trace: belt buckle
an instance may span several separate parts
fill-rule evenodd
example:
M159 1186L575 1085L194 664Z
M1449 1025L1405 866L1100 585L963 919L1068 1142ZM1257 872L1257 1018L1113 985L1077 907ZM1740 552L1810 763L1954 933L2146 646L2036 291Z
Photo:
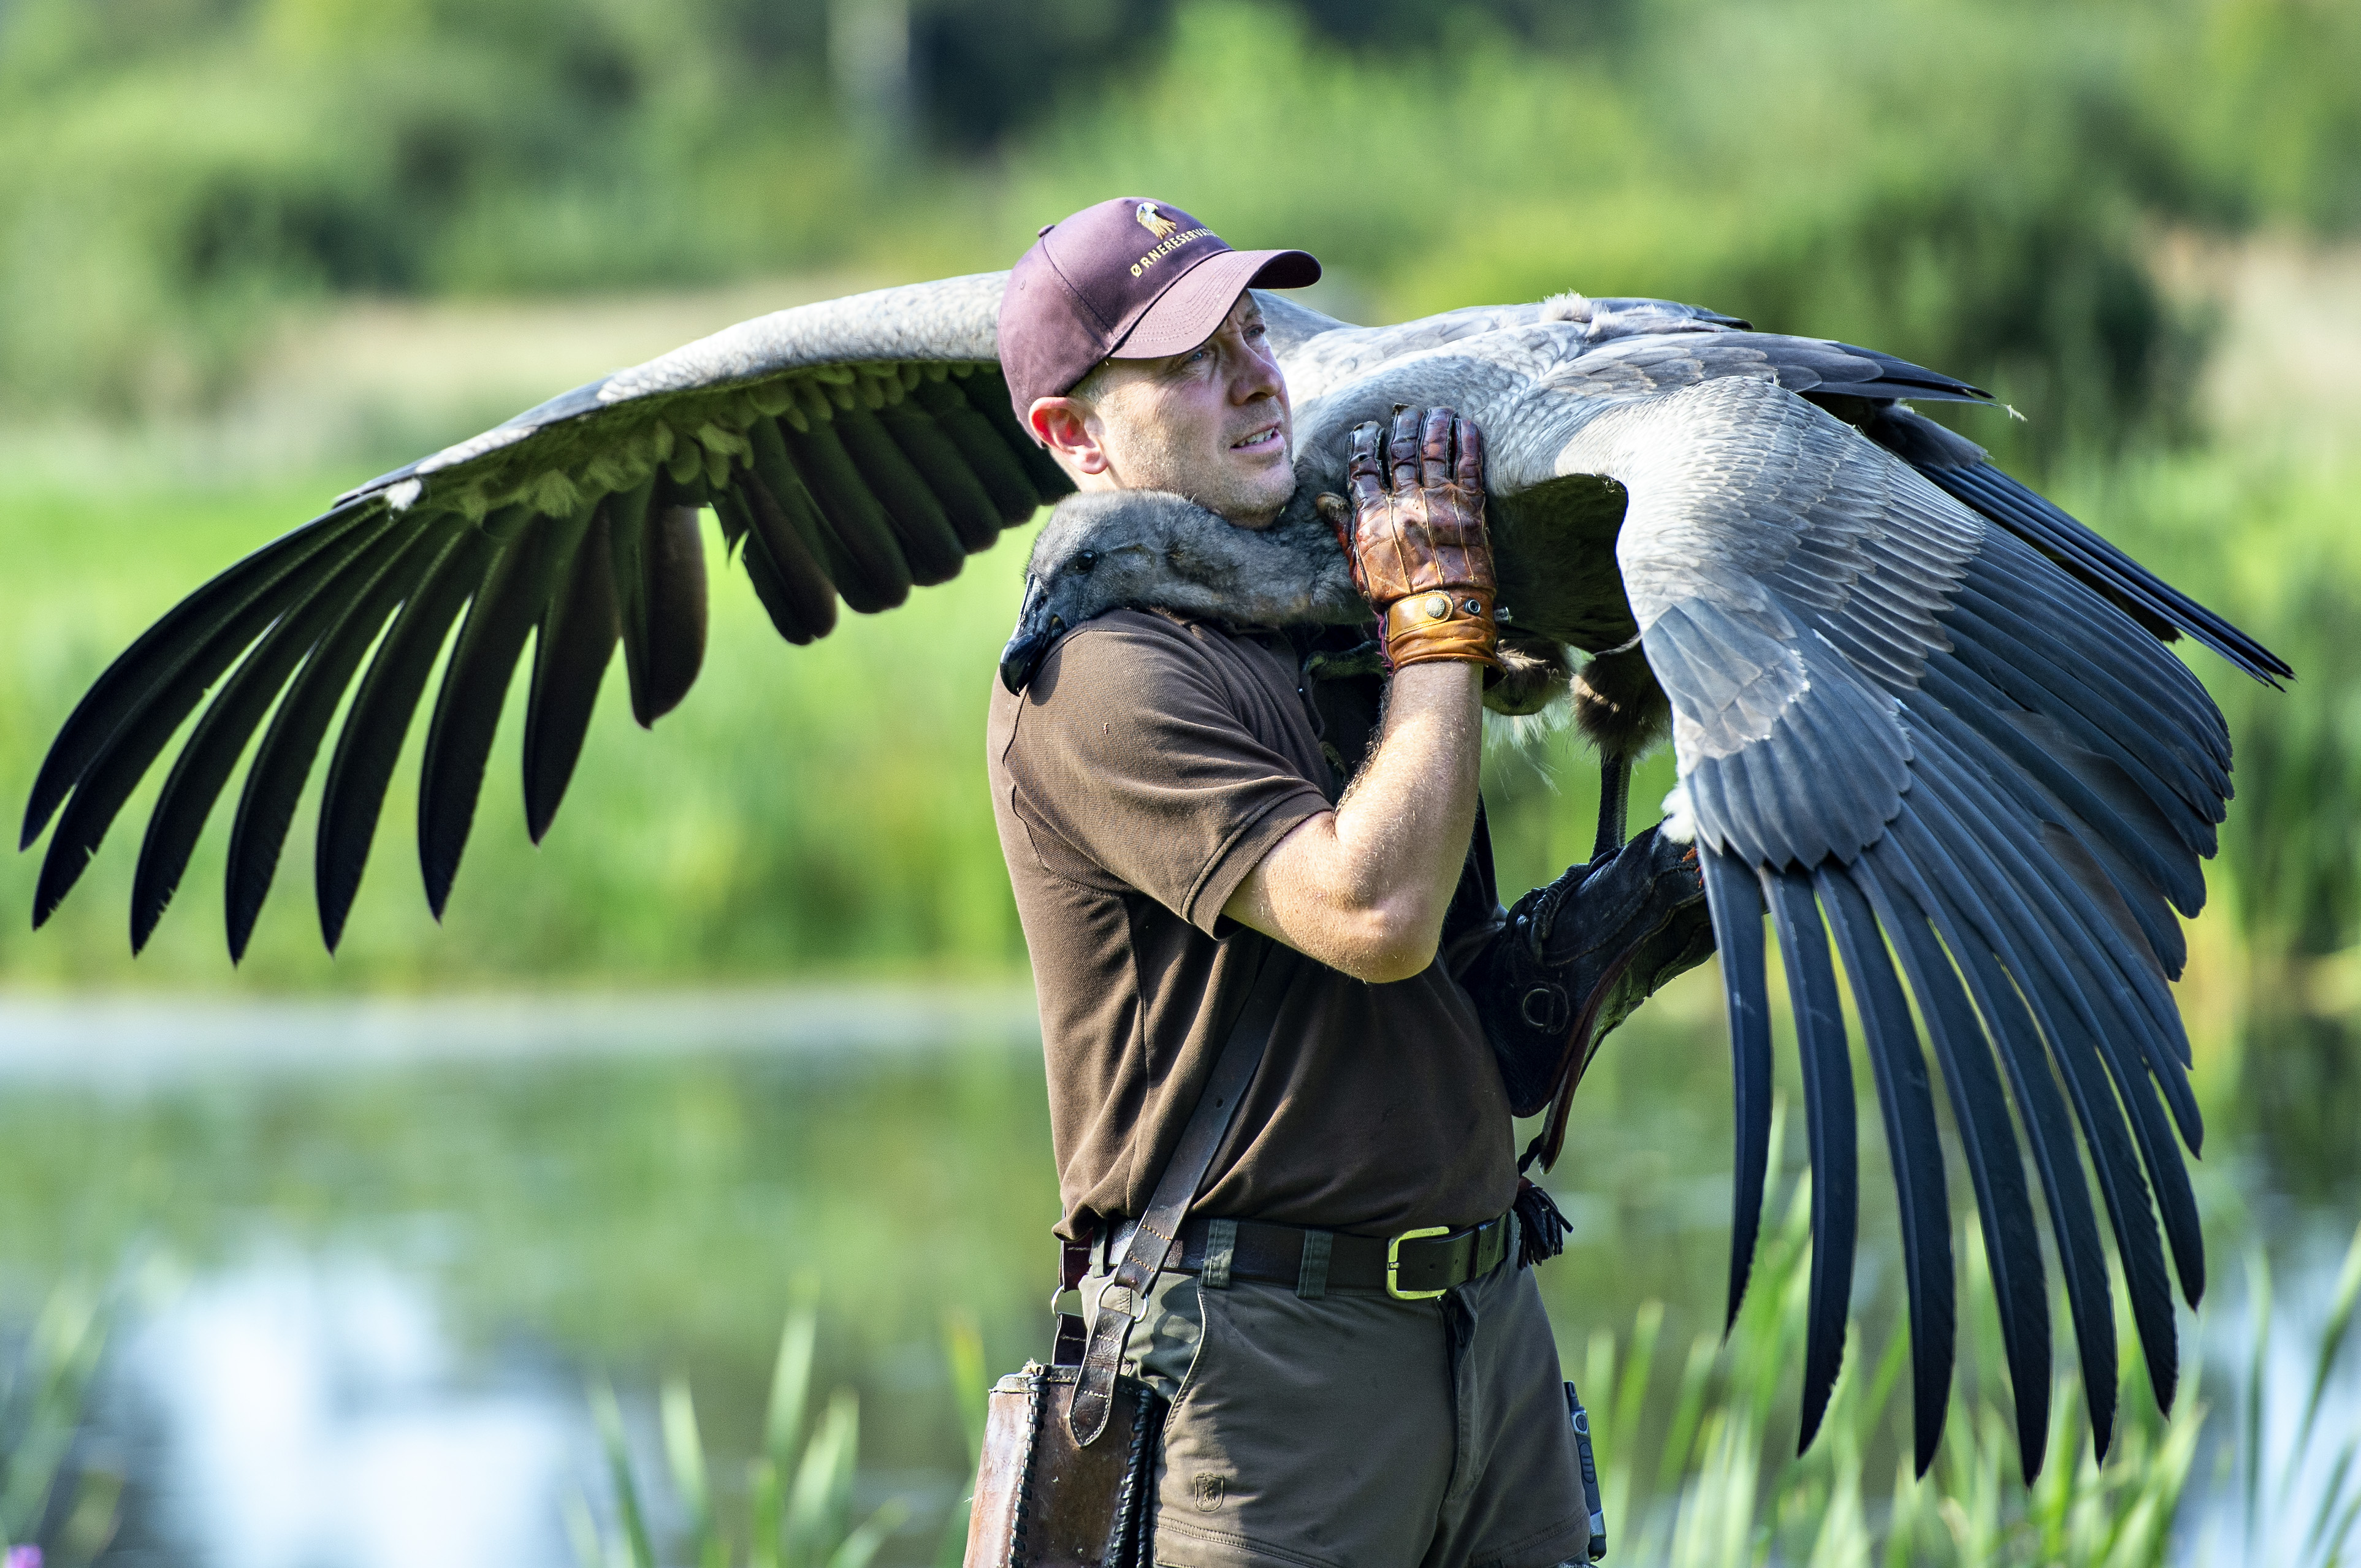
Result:
M1404 1242L1448 1235L1453 1233L1448 1225L1437 1225L1406 1231L1389 1238L1386 1258L1386 1288L1389 1296L1399 1300L1415 1300L1433 1299L1446 1295L1448 1288L1430 1290L1405 1290L1399 1288L1400 1249Z

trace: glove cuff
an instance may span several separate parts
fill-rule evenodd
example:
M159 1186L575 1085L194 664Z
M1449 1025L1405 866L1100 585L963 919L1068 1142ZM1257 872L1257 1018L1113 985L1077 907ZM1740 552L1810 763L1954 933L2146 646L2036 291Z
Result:
M1499 671L1499 637L1492 591L1481 587L1457 587L1411 594L1387 606L1382 618L1382 644L1389 668L1397 671L1411 664L1444 661L1474 662Z

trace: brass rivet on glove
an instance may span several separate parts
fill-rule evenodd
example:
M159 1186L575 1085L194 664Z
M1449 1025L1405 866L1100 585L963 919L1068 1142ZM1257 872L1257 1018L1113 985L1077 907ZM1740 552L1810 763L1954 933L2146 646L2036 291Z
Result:
M1423 607L1426 617L1431 620L1440 620L1447 618L1451 612L1451 603L1446 596L1437 595L1427 599Z

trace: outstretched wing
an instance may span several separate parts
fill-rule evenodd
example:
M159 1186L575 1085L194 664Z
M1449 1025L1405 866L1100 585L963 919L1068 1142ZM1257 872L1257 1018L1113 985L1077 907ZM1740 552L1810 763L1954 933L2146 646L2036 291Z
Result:
M1679 774L1696 825L1727 986L1736 1078L1738 1169L1729 1304L1734 1314L1752 1264L1768 1152L1772 1049L1762 915L1775 929L1797 1029L1815 1185L1803 1436L1814 1431L1839 1369L1850 1293L1857 1190L1851 1067L1833 957L1839 957L1860 1017L1899 1198L1921 1470L1931 1461L1948 1395L1954 1316L1945 1165L1914 1001L1960 1135L1996 1290L2028 1478L2044 1453L2049 1371L2048 1308L2019 1127L2050 1216L2100 1447L2111 1432L2116 1364L2104 1252L2076 1144L2087 1153L2109 1219L2157 1398L2170 1402L2177 1364L2165 1243L2192 1303L2204 1283L2198 1216L2175 1134L2194 1152L2202 1139L2185 1036L2168 985L2183 955L2173 911L2194 915L2230 790L2228 738L2220 714L2185 667L2110 600L1827 412L1765 380L1733 377L1622 401L1595 412L1556 449L1554 473L1607 475L1629 492L1617 554L1648 660L1671 698Z
M697 510L712 506L779 633L800 644L831 630L838 603L873 613L957 574L965 559L1071 485L1017 428L997 366L994 330L1005 274L987 274L857 296L760 317L580 389L340 498L331 510L238 562L175 607L102 674L57 737L35 784L22 831L27 848L58 817L36 891L37 926L69 892L138 781L211 689L151 815L134 883L131 938L141 947L167 906L206 820L257 728L264 728L237 805L226 876L229 947L240 956L273 877L298 797L346 691L358 685L333 751L320 814L315 877L323 935L332 949L341 936L403 737L455 622L459 627L434 705L419 796L419 848L429 902L439 916L463 851L501 706L529 637L533 659L524 729L524 796L532 836L544 833L568 784L606 668L621 647L635 717L646 726L684 697L703 662L708 579Z
M1866 434L1903 457L1948 494L2025 539L2165 641L2184 631L2252 676L2275 687L2294 673L2286 663L2250 636L2158 577L2071 515L1989 462L1982 447L1909 410L1885 401L1864 410L1859 422Z
M1297 326L1285 346L1287 373L1299 410L1299 471L1309 482L1334 489L1341 480L1341 433L1360 420L1385 417L1395 400L1444 402L1475 415L1487 430L1497 472L1504 459L1547 476L1568 402L1631 397L1732 376L1772 381L1850 422L1966 505L2025 540L2166 641L2185 632L2259 680L2275 685L2292 671L2260 643L2158 577L2094 531L1991 464L1982 448L1910 410L1905 400L1991 403L1990 395L1956 378L1873 350L1835 341L1753 333L1746 322L1699 307L1646 299L1592 300L1567 294L1534 304L1463 309L1390 327L1356 328L1319 317ZM1599 622L1596 605L1551 603L1571 575L1558 570L1518 594L1517 614L1568 622L1550 629L1582 646L1612 646L1632 633L1618 604L1609 625ZM1534 500L1551 515L1535 547L1555 551L1588 543L1566 509L1584 510L1579 493L1532 499L1495 485L1513 532L1520 499ZM1620 501L1596 510L1609 525L1620 517Z

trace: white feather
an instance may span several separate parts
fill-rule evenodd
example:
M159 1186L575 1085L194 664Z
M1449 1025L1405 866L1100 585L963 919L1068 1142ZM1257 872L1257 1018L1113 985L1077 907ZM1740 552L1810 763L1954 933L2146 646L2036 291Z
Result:
M1695 843L1697 836L1697 824L1685 784L1675 787L1664 799L1662 806L1663 819L1659 830L1662 836L1675 842L1686 844Z

